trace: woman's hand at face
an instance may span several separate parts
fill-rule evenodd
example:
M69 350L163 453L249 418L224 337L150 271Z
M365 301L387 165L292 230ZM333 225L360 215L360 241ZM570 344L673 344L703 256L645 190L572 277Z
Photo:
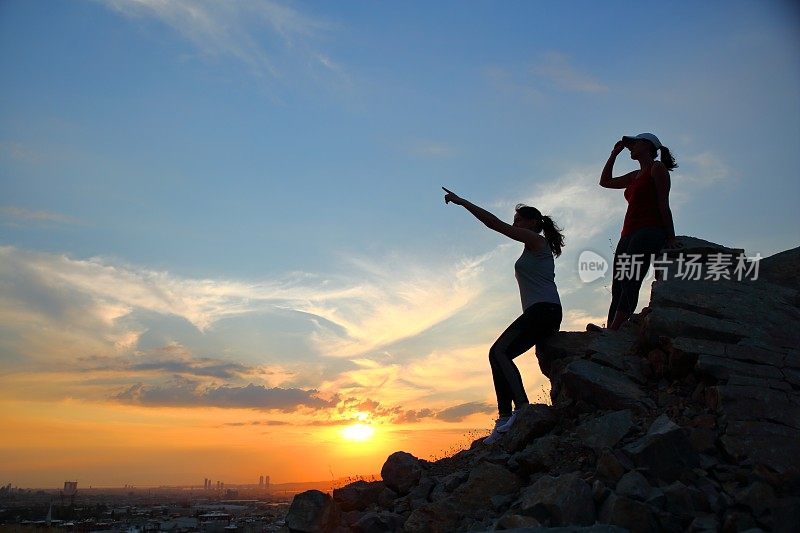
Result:
M612 155L617 155L625 149L625 143L623 139L620 139L620 140L616 142L612 150Z

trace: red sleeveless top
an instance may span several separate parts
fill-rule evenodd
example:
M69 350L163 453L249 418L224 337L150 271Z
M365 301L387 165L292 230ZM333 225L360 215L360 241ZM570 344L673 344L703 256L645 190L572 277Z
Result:
M622 237L630 234L641 228L654 226L659 227L664 227L657 200L657 194L654 181L651 174L651 167L641 172L624 191L624 196L628 203L627 209L621 233Z

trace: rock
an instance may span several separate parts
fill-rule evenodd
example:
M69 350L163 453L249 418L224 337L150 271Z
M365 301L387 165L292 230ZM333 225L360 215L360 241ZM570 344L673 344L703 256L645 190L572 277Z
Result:
M333 498L342 511L363 510L370 505L377 503L381 493L386 489L385 485L382 481L370 482L360 480L339 489L333 489Z
M518 466L519 472L523 474L530 474L543 471L547 471L553 465L556 458L557 446L559 438L555 436L546 436L537 439L523 450L515 454L512 459Z
M735 533L747 531L757 527L755 521L749 512L738 510L730 510L723 516L721 531L724 533Z
M417 500L427 501L432 491L436 485L436 482L431 478L423 476L420 480L418 484L409 491L409 496L411 497L412 501Z
M455 531L463 516L460 511L458 502L452 495L439 501L428 504L417 509L410 513L403 526L403 531L410 533L448 533Z
M800 524L800 498L795 497L785 498L777 502L771 510L773 521L773 531L776 533L788 533L797 531L797 524Z
M561 331L536 344L536 354L542 373L552 381L554 378L552 368L555 362L566 359L571 359L585 355L591 342L601 334L593 332L565 332Z
M637 466L647 468L649 473L666 481L672 481L679 478L684 470L693 468L699 465L699 458L697 453L693 450L684 430L675 424L665 415L661 415L651 426L645 436L626 446L624 450Z
M399 494L404 495L408 493L412 487L416 486L420 479L424 469L421 461L412 455L406 452L398 451L389 456L383 466L381 472L381 476L385 485Z
M454 473L436 478L437 484L431 492L430 497L431 501L437 501L447 496L451 493L469 477L469 473L465 471L458 471Z
M633 426L633 418L630 410L622 410L609 413L597 418L583 423L577 429L577 434L586 446L598 450L605 448L612 448L630 431Z
M593 499L597 505L601 504L611 493L610 489L599 479L595 479L594 483L592 485L592 489Z
M453 494L461 504L472 507L486 507L490 505L492 496L509 494L517 491L521 485L517 476L502 466L491 463L481 463L474 468L466 481L455 490Z
M716 453L716 444L717 434L715 430L706 428L693 428L689 430L689 440L693 449L699 453Z
M741 325L734 321L709 316L688 310L665 307L666 308L657 308L645 318L645 330L649 336L665 336L669 337L688 336L695 338L712 340L717 339L722 339L726 342L735 343L746 337L742 331ZM654 282L654 287L660 282Z
M797 267L800 262L800 246L760 260L759 265L759 280L780 285L791 288L796 290L800 290L800 271Z
M339 520L339 509L330 495L317 490L309 490L296 495L293 499L286 517L286 524L290 531L309 533L326 533L337 527Z
M557 421L553 408L542 404L530 404L520 409L513 425L509 431L499 440L501 447L509 453L513 453L523 448L535 439L548 433L555 425Z
M777 473L788 482L798 479L800 468L800 456L797 452L797 444L800 440L800 433L795 429L765 421L732 421L727 424L724 435L720 438L721 446L726 455L737 461L748 459L757 464L765 465Z
M646 501L651 492L652 488L644 476L640 473L636 471L632 471L625 474L619 481L616 486L616 491L619 496L627 497L635 500Z
M512 530L518 528L536 528L541 526L538 520L532 517L518 514L508 513L499 519L494 529L497 530Z
M775 493L771 486L759 481L757 481L738 492L735 496L735 502L740 505L750 508L756 517L763 515L767 510L775 505L776 499Z
M688 524L696 516L700 514L707 513L711 511L707 496L702 492L692 487L687 486L677 480L663 489L667 500L666 507L668 511Z
M660 529L655 517L650 508L646 505L640 502L627 498L611 494L606 500L602 506L599 515L599 522L606 524L611 524L622 527L633 533L649 533Z
M716 516L712 514L706 514L697 517L692 521L688 529L689 532L707 532L716 533L719 528L719 522Z
M575 360L568 364L557 378L561 384L562 389L573 398L582 400L601 409L627 409L642 410L656 407L641 388L619 371L585 360Z
M595 520L595 507L591 487L576 473L569 473L556 478L546 475L541 477L525 491L515 505L525 514L533 516L542 523L549 522L551 526L574 525L592 525Z
M618 456L610 450L604 450L601 454L597 461L596 474L598 478L606 481L615 486L618 481L626 472L626 468Z
M352 526L352 530L356 533L383 533L391 531L399 531L403 526L405 520L402 516L394 513L384 512L377 513L375 512L367 512Z

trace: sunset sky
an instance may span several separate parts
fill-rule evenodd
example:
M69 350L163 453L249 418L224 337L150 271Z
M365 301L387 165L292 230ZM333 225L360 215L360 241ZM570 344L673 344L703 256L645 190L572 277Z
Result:
M576 270L579 252L589 249L610 259L626 210L622 194L596 185L608 152L622 135L653 131L677 156L671 199L677 231L766 256L800 245L800 183L795 155L800 144L800 7L791 1L368 2L160 0L3 0L0 4L0 465L0 484L53 488L72 478L82 486L201 484L205 477L230 483L309 481L378 473L387 455L401 449L429 459L466 444L496 416L487 353L494 338L522 311L512 266L522 247L485 229L460 207L443 204L442 184L510 222L516 202L534 204L564 227L568 245L556 263L566 331L604 320L609 298L608 278L582 284ZM532 352L518 360L532 401L543 401L547 386ZM636 168L625 151L617 161L618 175ZM373 432L353 431L358 422Z

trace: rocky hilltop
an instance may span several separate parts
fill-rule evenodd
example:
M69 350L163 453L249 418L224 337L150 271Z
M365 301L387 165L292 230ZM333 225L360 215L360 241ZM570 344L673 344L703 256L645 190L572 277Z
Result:
M535 350L541 370L552 382L552 405L531 405L524 409L511 431L490 447L477 439L469 449L435 462L427 462L402 451L392 454L382 468L382 482L358 481L328 494L311 490L295 497L285 523L290 531L382 532L387 531L434 532L510 530L523 531L723 531L800 531L800 247L760 260L756 281L751 274L737 280L736 261L727 266L719 259L744 252L689 237L682 237L684 257L693 254L704 268L701 279L680 279L686 266L675 251L659 281L653 282L650 305L617 332L560 332Z

